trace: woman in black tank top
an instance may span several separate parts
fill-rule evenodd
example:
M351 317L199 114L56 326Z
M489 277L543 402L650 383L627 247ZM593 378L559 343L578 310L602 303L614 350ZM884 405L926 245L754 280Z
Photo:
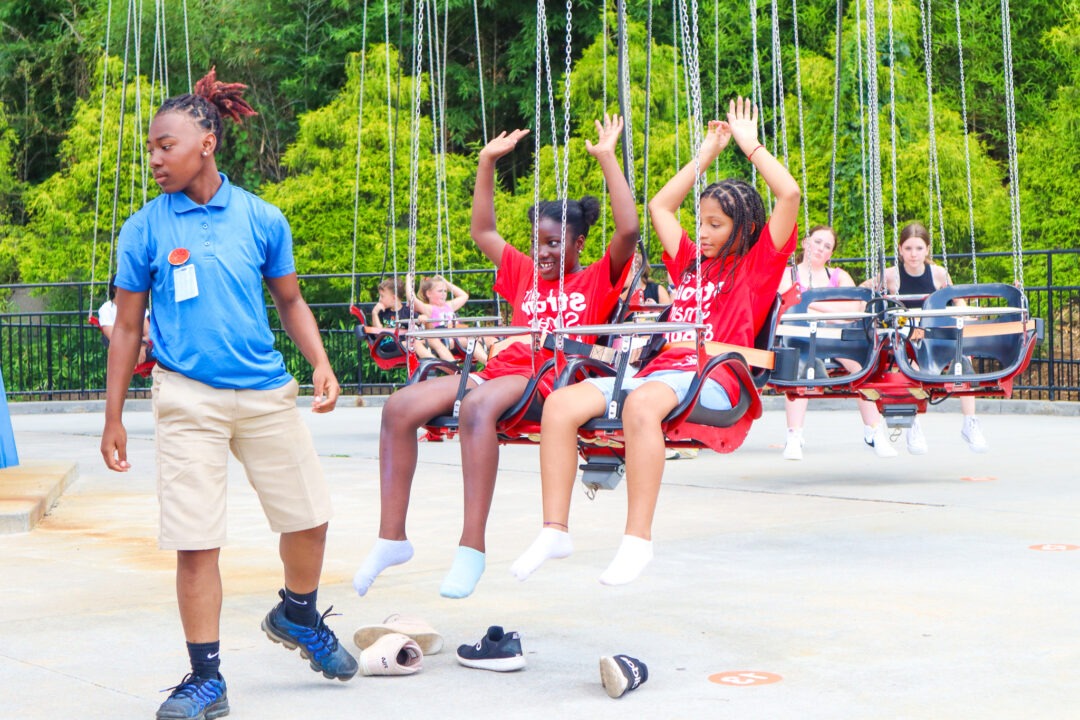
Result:
M914 295L924 296L953 283L944 267L934 264L929 258L930 237L928 231L921 223L913 222L908 224L901 230L898 263L885 270L883 281L881 277L872 277L862 284L880 290L883 284L885 294ZM959 397L963 421L961 435L973 452L987 452L988 446L975 413L975 398L969 394ZM911 454L925 454L929 449L918 418L907 432L907 447ZM905 300L903 304L910 308L923 308L924 299Z

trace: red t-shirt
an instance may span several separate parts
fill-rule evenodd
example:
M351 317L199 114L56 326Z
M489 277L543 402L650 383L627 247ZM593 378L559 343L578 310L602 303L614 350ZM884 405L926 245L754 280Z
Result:
M566 327L607 322L618 300L630 263L626 264L617 282L611 283L611 261L609 251L601 259L578 272L564 276L563 282L564 293L559 301L559 282L538 278L538 286L533 288L534 266L532 258L508 244L504 248L494 289L514 307L511 325L531 327L535 316L541 330L551 331L557 326L561 301L563 322ZM500 351L477 375L487 379L513 374L532 376L534 364L537 368L552 354L542 349L540 355L534 355L530 343L514 343ZM568 336L587 343L596 340L591 336Z
M797 227L793 231L780 252L775 247L767 223L758 240L743 258L729 258L723 268L714 260L704 259L701 270L701 301L706 340L752 347L758 330L767 319L788 260L795 248ZM664 254L665 265L672 278L680 278L672 298L672 307L669 319L673 322L695 322L697 314L697 273L694 266L699 250L684 230L676 258ZM661 353L637 374L645 375L664 370L697 371L697 357L693 348L671 348ZM731 373L724 373L711 376L724 386L733 402L737 399L738 387ZM667 342L695 341L695 331L667 333ZM729 278L734 263L734 273Z

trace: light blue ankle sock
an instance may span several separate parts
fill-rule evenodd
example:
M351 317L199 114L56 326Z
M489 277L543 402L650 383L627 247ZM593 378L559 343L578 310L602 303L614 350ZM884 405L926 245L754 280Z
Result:
M469 596L474 590L485 569L485 554L473 548L459 545L451 568L444 580L440 589L440 594L445 597L452 598L463 598Z

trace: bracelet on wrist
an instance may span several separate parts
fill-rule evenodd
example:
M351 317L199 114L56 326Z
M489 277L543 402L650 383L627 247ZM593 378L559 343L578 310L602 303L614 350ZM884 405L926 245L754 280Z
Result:
M758 144L747 156L748 160L752 162L753 155L759 150L765 147L763 144Z

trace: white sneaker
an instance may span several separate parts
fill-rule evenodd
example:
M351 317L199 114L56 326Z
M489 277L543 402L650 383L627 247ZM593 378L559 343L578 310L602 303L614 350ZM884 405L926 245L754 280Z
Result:
M361 651L359 658L360 668L364 676L383 675L407 675L414 674L422 668L423 654L418 644L408 636L398 633L390 633L378 637L373 644Z
M978 453L985 453L988 449L988 444L982 432L978 419L973 416L965 416L962 428L961 434L963 438L968 444L971 451Z
M916 417L906 434L907 447L910 454L915 455L922 455L928 453L928 445L920 424Z
M797 461L803 459L803 454L802 449L804 442L801 431L790 428L788 430L786 443L783 452L784 459Z
M880 458L891 458L899 455L889 439L885 422L882 419L872 430L868 438L864 428L864 442L868 445L872 447L876 455Z

